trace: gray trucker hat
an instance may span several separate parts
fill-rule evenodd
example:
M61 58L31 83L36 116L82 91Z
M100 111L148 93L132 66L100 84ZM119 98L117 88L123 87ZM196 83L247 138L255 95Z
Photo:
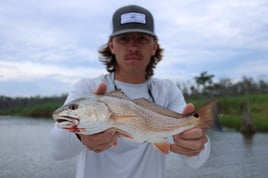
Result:
M156 35L154 32L154 22L152 14L146 9L142 7L135 5L129 5L120 8L114 12L112 21L113 25L113 31L110 37L113 37L122 34L132 32L139 32L148 34L156 37Z

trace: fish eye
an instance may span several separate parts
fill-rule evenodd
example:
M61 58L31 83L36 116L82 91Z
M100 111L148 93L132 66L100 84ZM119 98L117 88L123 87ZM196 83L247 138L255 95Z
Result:
M198 118L199 118L199 113L195 113L194 112L193 117Z
M68 108L71 110L75 110L78 109L78 105L76 104L71 104L71 106L70 104Z

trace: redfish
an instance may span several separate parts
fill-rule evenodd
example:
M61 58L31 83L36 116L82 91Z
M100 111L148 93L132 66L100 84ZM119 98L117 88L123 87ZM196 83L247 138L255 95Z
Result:
M122 92L119 90L114 90L116 91L109 92L103 95L96 95L94 94L76 99L73 101L59 108L53 113L53 117L58 127L78 134L92 135L93 134L99 133L110 128L117 128L122 136L126 137L132 141L142 143L147 142L153 144L154 147L165 154L169 154L170 144L165 138L185 131L192 128L211 128L213 127L221 130L220 122L217 116L216 107L216 101L212 101L202 106L189 115L185 115L174 112L143 98L131 100Z

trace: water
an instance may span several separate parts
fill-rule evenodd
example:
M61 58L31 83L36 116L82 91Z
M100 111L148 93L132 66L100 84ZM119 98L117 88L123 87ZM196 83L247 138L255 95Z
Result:
M47 139L48 133L54 122L48 120L30 119L26 118L0 117L0 178L58 178L62 177L67 178L74 178L75 173L74 166L74 160L55 161L50 157L48 156L47 145Z
M224 132L214 132L210 131L209 135L211 142L211 155L208 161L199 169L192 169L188 167L184 167L183 169L176 169L180 171L174 171L179 163L177 158L173 156L168 159L167 171L172 174L168 174L167 178L179 177L183 177L182 175L187 175L184 177L190 178L232 178L262 178L267 177L268 173L268 167L267 163L268 157L268 134L259 133L255 134L252 138L246 138L238 132L231 130L226 130L225 128Z
M57 178L61 177L68 178L74 178L75 173L74 166L74 160L55 161L48 156L47 145L47 136L49 131L53 124L52 120L9 117L0 116L0 178ZM199 169L192 169L181 164L179 158L174 154L168 155L166 173L167 178L181 177L192 178L262 178L268 176L268 168L267 164L268 156L268 134L257 133L252 139L246 139L239 133L229 130L225 130L221 133L217 132L209 132L209 134L212 145L211 155L208 161Z

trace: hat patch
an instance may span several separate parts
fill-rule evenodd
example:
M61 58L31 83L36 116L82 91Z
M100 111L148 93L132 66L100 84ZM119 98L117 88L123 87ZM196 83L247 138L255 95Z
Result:
M121 15L121 24L133 23L137 23L146 24L146 17L145 19L146 15L145 14L134 12L129 12L131 13L126 13Z

